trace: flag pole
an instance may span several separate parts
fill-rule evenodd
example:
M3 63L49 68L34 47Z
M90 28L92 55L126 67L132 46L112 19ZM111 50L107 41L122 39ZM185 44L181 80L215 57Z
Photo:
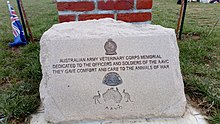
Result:
M9 46L13 48L17 48L17 47L22 45L26 45L27 43L22 26L18 17L16 14L15 10L14 9L10 4L9 0L7 0L8 7L10 15L11 24L13 31L14 38L14 42L10 43L9 42Z
M181 4L180 13L178 18L178 22L176 30L176 35L178 35L180 26L180 23L182 19L183 10L184 4L184 0L181 0Z
M33 44L34 41L31 29L30 28L26 14L25 10L23 6L22 0L20 0L20 4L24 17L28 31L30 38L30 40Z
M10 3L11 2L7 1L7 5L8 5L9 12L11 12L10 7Z
M26 28L24 21L23 16L21 9L21 8L19 0L17 0L17 3L19 12L21 19L23 28L26 38L27 40L28 38L28 36Z
M184 0L184 6L182 19L181 24L179 36L180 41L181 39L181 37L184 23L185 15L186 13L187 3L189 1L185 0Z

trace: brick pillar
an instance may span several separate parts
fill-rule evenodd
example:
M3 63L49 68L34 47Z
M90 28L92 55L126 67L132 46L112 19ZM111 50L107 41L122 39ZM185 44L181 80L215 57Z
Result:
M145 22L150 23L152 17L151 12L152 4L152 0L57 0L57 6L59 17L59 22L78 21L88 20L93 19L108 18L112 18L116 20L121 20L127 22Z

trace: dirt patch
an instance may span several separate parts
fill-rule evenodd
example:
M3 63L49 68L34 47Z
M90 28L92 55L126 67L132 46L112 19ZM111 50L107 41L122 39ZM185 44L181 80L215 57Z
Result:
M3 90L7 89L12 85L10 81L9 77L5 77L5 78L0 79L0 89Z
M212 103L210 104L206 98L202 99L194 97L191 97L187 95L186 94L187 102L195 108L200 112L208 118L205 118L209 120L210 115L214 114L212 113L215 108L214 103Z
M194 40L199 40L200 38L201 37L197 35L193 35L192 38Z
M191 39L196 41L201 39L201 38L200 34L190 33L186 33L188 34L182 34L182 40Z

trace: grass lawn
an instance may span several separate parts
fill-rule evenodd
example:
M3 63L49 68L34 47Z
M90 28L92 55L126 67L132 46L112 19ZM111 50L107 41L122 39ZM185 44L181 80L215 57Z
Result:
M35 112L40 103L39 93L38 89L41 78L41 70L39 60L39 41L42 34L54 24L57 23L57 14L56 7L52 0L23 0L23 2L36 43L21 47L19 51L12 51L8 46L9 42L14 41L12 36L8 10L6 0L0 3L0 83L0 119L4 117L7 122L11 123L28 122L28 115ZM193 106L200 108L209 118L209 121L214 124L220 124L220 22L213 28L214 25L220 17L220 4L205 4L194 2L188 4L183 34L183 39L178 42L180 50L181 71L182 71L185 87L185 91ZM171 28L176 28L180 5L175 4L177 0L154 0L153 9L153 19L151 23ZM16 0L11 0L12 5L17 9Z

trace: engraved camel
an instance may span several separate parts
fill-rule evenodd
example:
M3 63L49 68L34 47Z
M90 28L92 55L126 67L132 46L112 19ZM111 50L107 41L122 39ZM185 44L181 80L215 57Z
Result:
M100 105L101 104L99 100L101 97L100 93L99 92L98 90L98 95L96 95L92 98L95 100L95 104L97 104L97 101Z
M131 101L130 96L131 95L124 90L126 89L123 89L124 97L125 100L126 98L126 102L130 102L128 101L132 102L134 101Z

